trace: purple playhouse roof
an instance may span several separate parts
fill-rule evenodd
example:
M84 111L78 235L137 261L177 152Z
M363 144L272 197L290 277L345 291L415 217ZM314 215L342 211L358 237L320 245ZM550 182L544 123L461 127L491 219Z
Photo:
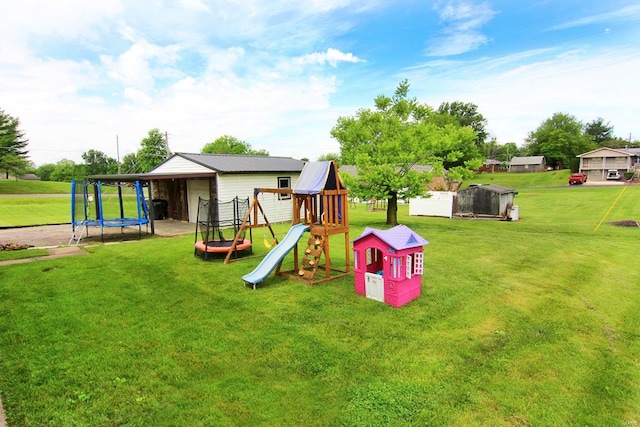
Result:
M408 249L410 248L423 246L430 243L408 227L403 225L399 225L387 230L380 230L367 227L360 236L353 241L356 241L372 234L376 236L390 246L396 250Z

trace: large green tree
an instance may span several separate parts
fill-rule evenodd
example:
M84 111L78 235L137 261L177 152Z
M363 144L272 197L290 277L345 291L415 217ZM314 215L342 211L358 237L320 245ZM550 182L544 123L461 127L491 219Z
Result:
M246 155L269 156L269 152L263 149L257 150L253 149L250 144L233 136L227 135L223 135L212 142L207 144L202 148L201 153L206 154L229 154Z
M544 156L547 164L556 168L569 168L573 170L578 170L579 161L577 155L597 148L597 144L590 137L583 133L583 124L575 117L569 114L563 113L555 113L552 117L545 120L541 124L535 131L529 133L526 142L526 147L529 154Z
M83 164L77 164L73 161L68 159L62 159L56 163L54 168L49 177L50 181L64 181L81 180L85 178L86 176L85 168Z
M8 180L9 173L18 171L29 165L27 146L28 142L23 131L19 129L20 125L19 119L8 114L4 110L0 109L0 170L4 172Z
M442 172L444 162L456 163L465 153L455 148L472 144L476 134L470 127L462 127L455 123L448 122L443 124L433 119L434 112L428 105L419 103L416 99L408 97L409 87L408 80L400 82L392 97L381 95L375 98L375 108L360 109L352 116L338 118L337 123L331 130L331 134L340 144L342 162L357 166L357 176L346 179L350 190L360 197L367 198L388 199L386 224L397 225L397 203L399 198L408 198L424 194L426 182L430 181L431 173L414 169L416 165L431 165L436 172ZM461 177L470 172L466 166L455 166L449 171L452 176ZM475 160L473 166L479 166L479 161Z
M454 118L460 126L468 126L472 128L476 134L474 142L477 147L481 148L485 142L488 136L486 129L487 122L483 115L478 112L478 105L471 103L466 103L459 101L450 102L442 102L438 108L438 112L442 114L448 115Z
M87 175L91 175L112 174L117 172L117 160L109 157L104 153L97 150L91 149L81 155L81 156L85 163L85 170Z
M169 152L166 139L166 135L163 135L157 127L149 131L147 136L141 142L141 147L136 154L137 162L139 166L139 171L144 173L148 172L168 158Z

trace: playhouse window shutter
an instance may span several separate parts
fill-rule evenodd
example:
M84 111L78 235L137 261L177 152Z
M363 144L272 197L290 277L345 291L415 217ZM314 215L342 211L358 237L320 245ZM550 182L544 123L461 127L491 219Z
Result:
M412 270L413 266L412 261L412 257L411 255L407 255L406 260L406 277L407 279L411 279L412 275Z
M423 274L424 264L424 255L422 252L418 252L414 254L414 274L422 275Z

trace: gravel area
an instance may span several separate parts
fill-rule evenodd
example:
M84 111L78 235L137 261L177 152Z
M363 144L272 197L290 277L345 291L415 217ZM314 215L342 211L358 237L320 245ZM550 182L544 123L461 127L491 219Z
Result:
M0 229L0 243L24 244L33 247L52 247L68 245L72 235L72 229L70 224L63 224L59 225L50 225L27 227ZM169 220L155 221L155 234L159 236L173 236L191 233L195 233L195 225L185 222ZM104 228L103 232L105 241L135 240L139 238L138 227L126 227L122 230L116 226L115 228ZM100 229L96 227L89 227L83 236L81 240L82 244L102 241ZM143 238L152 232L150 228L143 226L141 234Z

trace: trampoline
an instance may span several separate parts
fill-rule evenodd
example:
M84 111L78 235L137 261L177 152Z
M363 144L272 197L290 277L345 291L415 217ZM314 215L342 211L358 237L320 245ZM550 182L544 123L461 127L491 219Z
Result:
M206 260L210 255L221 254L228 255L231 251L236 258L244 251L252 251L252 240L251 231L249 231L249 239L246 238L246 228L242 227L243 223L249 208L249 198L243 199L236 197L228 202L221 202L217 199L207 199L199 198L194 247L194 254ZM246 219L250 224L250 218Z
M226 254L231 249L233 241L231 240L221 241L219 240L206 241L208 242L200 241L196 241L195 246L196 250L203 252L216 253L222 253ZM252 246L252 242L246 239L238 240L234 250L239 251L246 250Z
M71 215L72 235L68 244L78 244L84 235L88 235L89 227L99 227L101 231L101 240L104 241L104 228L119 227L124 234L124 227L138 227L138 239L142 233L142 225L149 225L149 215L148 208L141 185L138 180L133 182L133 188L136 194L131 194L130 188L125 188L126 193L123 193L123 184L119 182L115 183L117 194L110 194L103 199L102 185L101 181L92 182L84 181L80 185L75 181L71 182ZM89 188L93 190L90 195Z

